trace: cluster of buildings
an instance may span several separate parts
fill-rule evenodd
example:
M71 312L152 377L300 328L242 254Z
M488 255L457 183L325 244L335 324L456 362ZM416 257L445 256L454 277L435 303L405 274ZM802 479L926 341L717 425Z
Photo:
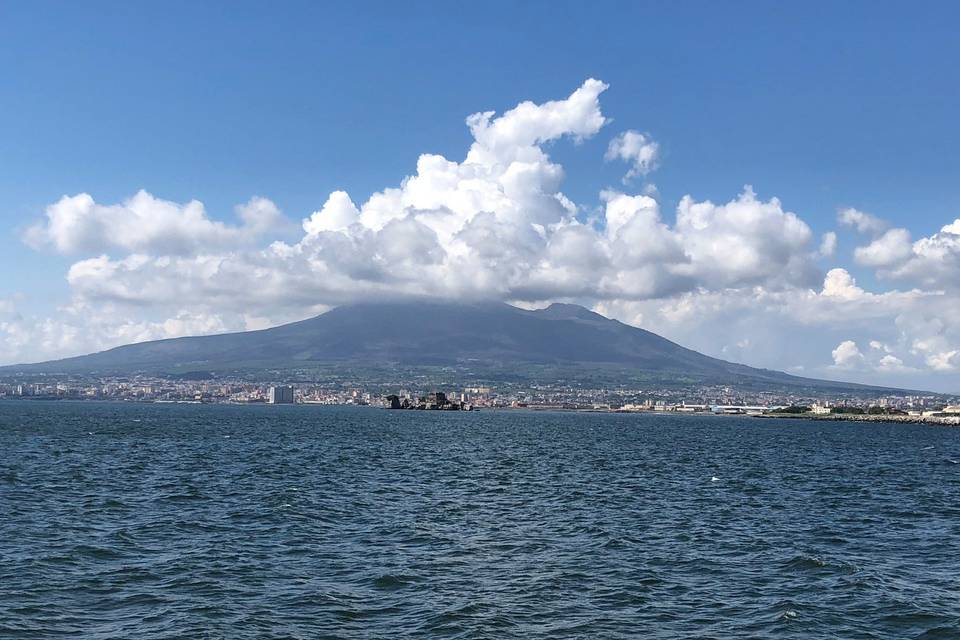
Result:
M474 409L473 405L464 399L463 393L460 400L448 398L445 392L436 392L415 399L408 397L402 397L396 394L389 394L384 399L385 408L393 410L435 410L458 411L469 411Z
M41 376L28 380L0 380L0 397L45 400L102 400L199 403L367 405L404 409L442 409L521 408L631 412L722 413L757 414L779 411L816 415L869 413L890 415L925 416L943 413L951 415L960 403L960 398L937 395L891 395L879 397L875 394L832 396L789 391L747 390L725 385L668 386L587 388L567 383L547 384L502 383L495 388L490 385L457 387L452 383L419 379L402 383L368 380L332 381L322 384L307 382L281 383L238 379L190 380L145 376L94 378L74 377L54 379Z
M0 382L0 398L17 398L37 400L86 400L176 403L296 404L368 405L378 400L373 394L354 388L334 388L309 385L285 385L240 381L188 381L157 378L138 377L131 379L101 379L97 380L75 379L52 382Z

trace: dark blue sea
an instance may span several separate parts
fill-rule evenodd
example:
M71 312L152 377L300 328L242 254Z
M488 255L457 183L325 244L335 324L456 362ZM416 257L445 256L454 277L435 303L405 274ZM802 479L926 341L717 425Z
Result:
M0 401L0 638L164 639L201 638L662 638L957 639L960 632L960 428L740 418L515 412L441 413L296 406L190 406Z

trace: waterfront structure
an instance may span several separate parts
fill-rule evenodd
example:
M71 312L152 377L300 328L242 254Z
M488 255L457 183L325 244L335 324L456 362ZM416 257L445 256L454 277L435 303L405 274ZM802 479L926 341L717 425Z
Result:
M469 403L461 401L451 401L447 396L445 392L438 391L421 397L415 402L407 398L402 398L396 394L391 394L383 397L383 401L382 406L389 409L398 410L451 410L468 411L473 410L473 405Z
M294 392L292 386L273 386L269 388L268 395L268 404L294 404Z

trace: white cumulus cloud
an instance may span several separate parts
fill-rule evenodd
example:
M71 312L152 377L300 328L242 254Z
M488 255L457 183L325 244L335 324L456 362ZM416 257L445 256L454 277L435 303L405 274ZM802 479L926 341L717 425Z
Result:
M885 221L871 214L852 208L848 208L838 211L838 220L842 225L853 228L859 233L863 234L876 235L886 230L888 225Z
M853 369L862 366L864 362L864 357L854 340L844 340L832 351L832 355L835 367L841 369Z
M836 253L837 245L837 234L832 231L823 234L820 245L819 252L822 257L832 257Z
M941 228L939 232L909 243L910 234L905 230L897 230L904 232L892 251L896 258L879 264L869 265L880 267L879 275L884 278L902 281L925 287L955 291L960 291L960 219Z
M645 176L657 167L659 159L659 144L652 140L649 136L634 130L629 130L620 134L610 141L605 156L606 161L621 160L632 166L622 180L626 183L638 176Z
M897 228L888 230L869 244L855 249L854 255L857 262L862 265L872 267L887 267L901 263L911 255L912 251L911 233L905 229Z
M281 308L336 303L363 297L414 294L535 301L552 298L639 299L698 289L761 285L774 289L810 285L818 280L810 227L775 198L761 200L749 186L736 198L722 205L685 196L677 208L675 225L667 224L654 197L604 191L602 217L593 225L578 218L579 208L560 190L565 171L546 154L543 144L565 137L577 141L595 135L606 122L598 98L608 85L589 79L567 98L538 104L524 102L500 115L486 111L466 118L474 139L461 162L433 154L421 154L414 174L360 202L343 191L333 191L321 208L302 221L304 235L297 243L277 242L261 248L244 247L236 237L270 225L257 223L279 214L262 200L239 212L244 224L233 228L208 219L200 202L178 205L141 193L121 205L101 206L90 201L72 211L73 226L93 231L60 235L52 221L44 228L52 239L63 239L63 248L93 254L70 267L67 280L80 298L157 306L191 298L242 310L268 303ZM135 226L106 236L100 231L132 214L138 220L150 218L154 226ZM635 137L623 136L618 153L636 161ZM127 250L126 255L111 255L118 248Z
M209 218L203 204L196 200L181 204L157 198L142 189L126 201L113 205L98 204L89 194L83 193L73 196L65 196L45 209L45 220L30 227L25 234L26 242L36 248L51 247L60 253L70 255L117 251L156 253L170 255L186 255L228 248L247 243L281 223L282 216L277 206L265 198L255 197L235 210L242 225L229 225Z

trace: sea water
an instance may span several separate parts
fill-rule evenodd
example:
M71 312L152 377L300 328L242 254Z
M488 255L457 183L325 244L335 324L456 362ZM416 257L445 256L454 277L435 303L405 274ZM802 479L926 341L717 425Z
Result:
M716 417L499 411L439 413L308 406L152 405L0 401L0 638L721 638L960 638L960 428Z

